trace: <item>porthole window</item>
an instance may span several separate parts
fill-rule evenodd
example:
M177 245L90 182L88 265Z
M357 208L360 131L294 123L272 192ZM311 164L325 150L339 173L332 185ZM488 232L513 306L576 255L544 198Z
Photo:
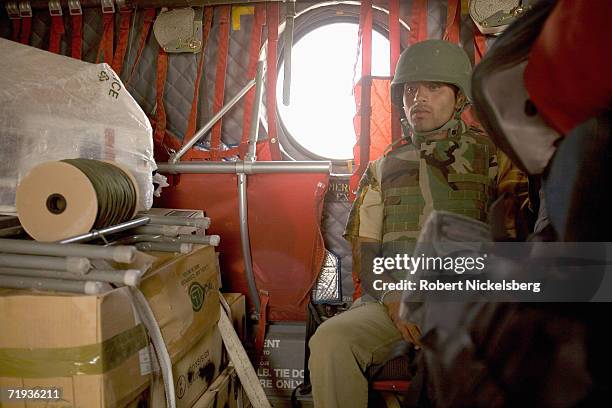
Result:
M361 60L357 61L357 40L358 24L344 22L323 25L308 32L295 42L292 51L291 104L285 107L282 102L284 64L280 63L277 85L277 101L278 113L287 137L313 158L322 158L334 160L350 160L353 156L353 147L355 143L355 134L353 122L356 108L353 92L354 81L361 77ZM374 29L372 36L372 76L389 76L389 40Z

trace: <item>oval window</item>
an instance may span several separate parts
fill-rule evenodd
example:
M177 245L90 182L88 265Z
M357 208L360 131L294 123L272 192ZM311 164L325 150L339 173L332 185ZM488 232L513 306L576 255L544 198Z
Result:
M355 143L355 135L353 121L356 111L355 101L353 93L354 77L359 79L361 75L361 60L357 61L357 41L358 25L353 23L332 23L314 29L295 42L292 53L291 94L290 106L285 106L282 101L284 64L281 63L277 83L277 104L279 116L290 139L303 149L317 157L334 160L348 160L353 158L353 147ZM372 76L389 76L389 40L374 29L372 37Z

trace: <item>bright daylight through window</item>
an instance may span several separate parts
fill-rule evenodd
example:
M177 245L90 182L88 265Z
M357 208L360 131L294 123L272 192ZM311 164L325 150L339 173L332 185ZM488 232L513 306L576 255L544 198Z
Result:
M357 37L358 25L350 23L334 23L311 31L294 44L292 55L291 100L290 106L283 106L282 97L284 64L281 64L277 83L277 104L281 118L290 136L305 149L320 156L331 159L344 160L352 158L355 139L353 120L356 110L353 92L354 71L357 55ZM389 76L389 40L379 33L373 30L372 50L372 76ZM356 81L361 77L361 59L357 65Z

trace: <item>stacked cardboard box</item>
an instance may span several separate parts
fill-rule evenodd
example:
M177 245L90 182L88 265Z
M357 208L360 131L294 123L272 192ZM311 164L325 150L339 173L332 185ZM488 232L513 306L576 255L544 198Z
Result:
M98 296L66 294L33 293L28 291L0 290L0 388L60 388L61 398L55 401L26 402L22 401L0 402L0 407L94 408L99 407L121 407L130 404L147 389L151 376L151 361L146 333L131 304L127 288L120 288ZM156 254L152 268L141 284L141 289L147 298L161 329L162 335L172 361L178 406L189 407L200 397L222 369L222 339L215 326L219 316L219 276L214 247L202 246L185 255Z
M246 408L251 406L234 368L231 366L226 368L216 380L193 406L193 408L237 408L242 407Z

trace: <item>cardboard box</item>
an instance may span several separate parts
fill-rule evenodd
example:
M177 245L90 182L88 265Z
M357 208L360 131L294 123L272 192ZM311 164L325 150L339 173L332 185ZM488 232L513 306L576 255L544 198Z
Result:
M148 385L151 369L145 331L134 313L126 287L97 296L67 294L35 293L28 291L0 290L0 388L60 387L63 393L62 400L57 402L0 403L0 407L31 408L38 407L59 408L122 407L134 400ZM214 247L201 246L187 255L159 254L155 256L153 268L141 283L141 289L147 298L159 324L173 364L179 369L188 361L195 363L195 355L208 346L211 357L221 359L220 340L210 340L219 317L219 277ZM204 392L205 387L193 400Z
M240 340L244 342L246 338L246 309L245 296L240 293L221 293L230 307L231 317L232 322L233 326L237 333Z
M246 395L234 368L231 366L225 369L225 370L193 406L193 408L237 408L241 407L246 408L251 406Z
M175 388L176 408L191 408L196 401L200 398L229 363L223 347L222 338L219 329L215 328L203 336L198 343L181 358L178 362L174 363L172 369ZM151 398L150 408L166 408L163 383L159 380L155 383L151 392Z
M144 329L136 320L126 287L97 296L31 294L27 291L4 290L0 292L0 356L0 388L13 388L53 387L61 389L62 396L60 401L46 403L0 402L0 406L10 408L40 407L59 408L71 407L86 408L123 406L131 401L146 388L149 377L145 374L147 361L140 356L147 355L146 349L147 341Z
M152 270L146 274L139 288L148 300L159 326L172 361L177 361L184 353L195 345L204 333L212 329L216 324L219 318L219 273L214 248L210 246L199 246L188 255L154 252L155 259Z

